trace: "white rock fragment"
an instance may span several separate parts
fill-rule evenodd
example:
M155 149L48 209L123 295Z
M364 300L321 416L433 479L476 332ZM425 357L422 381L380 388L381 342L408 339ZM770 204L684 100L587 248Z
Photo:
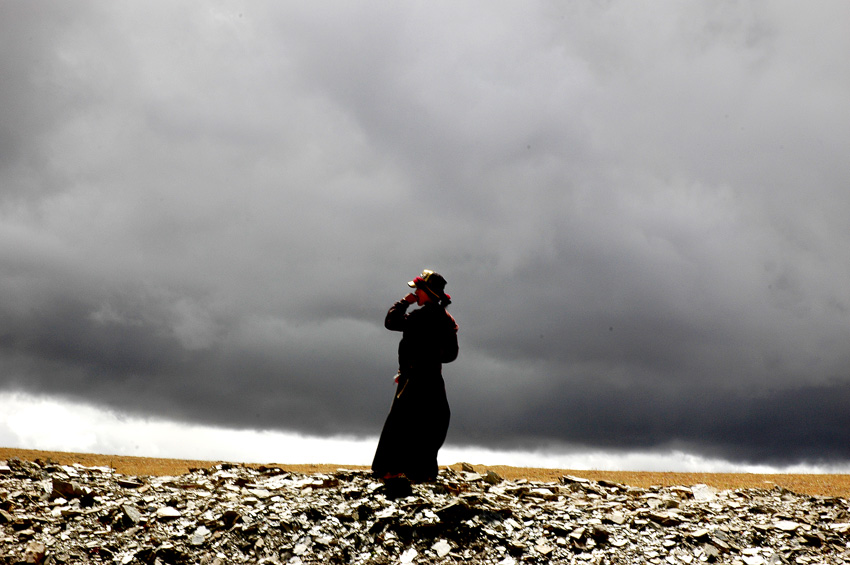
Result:
M691 491L695 500L699 502L707 502L716 499L717 489L704 484L696 484L691 487Z
M414 548L410 548L401 554L400 558L400 562L403 564L412 563L418 554L418 553Z
M302 555L307 552L309 548L307 544L301 543L299 543L295 545L293 549L293 553L297 556L298 556Z
M445 540L441 539L432 546L432 550L436 553L439 558L443 558L452 550L452 546Z
M74 466L70 466L64 465L59 467L70 477L75 477L75 478L80 476L77 470Z
M210 534L211 533L209 529L202 525L196 529L192 536L190 540L190 544L194 546L202 545Z
M554 549L553 547L547 544L543 543L539 543L534 546L534 549L541 555L545 556L551 553Z
M156 514L158 518L167 519L171 519L178 518L182 515L180 511L170 506L165 506L157 509Z

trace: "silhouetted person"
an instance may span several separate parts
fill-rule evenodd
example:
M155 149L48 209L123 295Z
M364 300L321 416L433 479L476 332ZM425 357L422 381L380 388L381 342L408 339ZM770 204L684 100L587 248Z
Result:
M442 364L454 361L458 356L457 323L445 309L450 303L450 296L445 293L446 280L439 274L425 269L421 275L407 284L416 290L394 304L389 310L385 319L385 327L390 330L404 332L398 350L399 368L396 393L390 411L383 428L372 465L373 476L386 479L404 475L412 481L418 482L434 480L438 474L437 453L446 438L450 417L450 412L441 370ZM408 309L414 303L421 307L407 314Z

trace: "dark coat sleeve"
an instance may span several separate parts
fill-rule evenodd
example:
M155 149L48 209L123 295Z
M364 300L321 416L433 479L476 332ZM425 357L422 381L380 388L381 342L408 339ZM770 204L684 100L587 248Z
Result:
M404 323L406 316L406 312L410 305L411 304L404 300L400 300L392 305L385 318L385 328L392 331L404 331Z

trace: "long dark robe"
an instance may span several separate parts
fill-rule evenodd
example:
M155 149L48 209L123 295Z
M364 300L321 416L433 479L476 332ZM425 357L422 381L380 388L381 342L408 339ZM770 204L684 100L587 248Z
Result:
M399 379L392 405L382 431L372 465L373 475L380 477L403 473L413 481L426 481L435 479L438 471L437 453L445 440L450 420L450 412L442 372L442 364L455 360L458 354L457 324L443 307L435 303L429 303L410 313L405 313L410 304L400 300L389 309L385 321L385 328L404 333L399 346Z

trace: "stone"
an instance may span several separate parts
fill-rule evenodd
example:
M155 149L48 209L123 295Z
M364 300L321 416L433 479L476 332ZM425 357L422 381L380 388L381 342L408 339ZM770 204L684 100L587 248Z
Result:
M705 556L707 561L713 562L719 560L721 556L720 550L713 545L709 544L703 544L702 549L703 555Z
M65 481L57 478L53 478L52 485L51 499L63 498L69 500L82 497L86 493L81 486L74 482L70 481Z
M132 525L142 522L143 518L142 514L135 506L128 504L122 504L121 507L122 517Z
M190 539L190 544L194 546L202 545L206 540L211 533L209 529L202 525L197 528Z
M129 478L121 478L117 479L116 484L124 488L131 489L135 489L139 488L144 485L134 477Z
M567 476L556 482L510 481L469 470L442 470L434 483L377 482L368 471L342 470L330 474L300 475L273 468L258 469L229 463L191 471L179 477L125 477L109 469L16 461L0 479L0 565L31 562L56 564L96 562L222 565L226 563L300 564L315 563L447 563L516 565L520 563L636 563L663 564L736 563L740 565L773 565L850 562L850 503L844 499L803 496L778 488L723 491L684 486L640 488Z
M494 471L488 470L486 474L483 478L483 481L489 484L494 485L500 484L504 480L499 474Z
M180 511L170 506L165 506L157 509L156 512L156 516L161 519L173 519L178 518L182 515Z
M712 500L716 497L717 489L704 484L698 484L692 486L690 489L695 500L699 502L707 502Z
M611 536L611 532L603 526L593 524L590 528L589 535L598 545L605 544Z
M431 549L436 553L439 558L443 558L451 552L452 547L446 540L442 539L433 545Z
M783 531L789 532L796 531L802 525L794 521L786 520L781 520L773 523L773 527Z
M46 546L42 543L33 541L27 545L24 551L24 563L31 564L41 564L44 560L46 552Z
M650 512L646 514L651 520L663 526L674 526L682 523L682 518L678 514L670 512Z

